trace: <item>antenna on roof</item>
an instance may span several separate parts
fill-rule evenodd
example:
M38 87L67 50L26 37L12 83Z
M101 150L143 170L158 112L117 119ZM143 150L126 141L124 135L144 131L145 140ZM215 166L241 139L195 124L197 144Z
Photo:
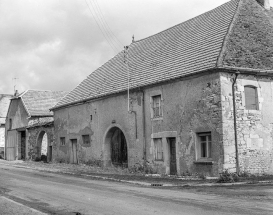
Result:
M135 41L135 38L133 34L132 39L132 43L136 42Z
M16 89L17 79L19 79L15 77L12 79L14 82L14 95L16 96L18 92Z

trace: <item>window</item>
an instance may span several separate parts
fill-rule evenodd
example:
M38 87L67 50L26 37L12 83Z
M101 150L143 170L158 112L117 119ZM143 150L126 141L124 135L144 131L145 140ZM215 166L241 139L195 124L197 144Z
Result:
M198 147L199 151L198 149L198 159L202 159L211 158L211 134L210 132L208 133L199 133L198 136L199 141L198 142L199 146Z
M65 146L65 137L60 137L60 142L61 146Z
M157 138L155 139L154 139L155 155L155 160L159 161L163 161L163 153L162 140L161 138Z
M257 88L253 86L246 86L244 87L245 95L245 106L247 110L256 110L260 109L258 107L258 101Z
M86 145L90 144L90 136L88 135L82 135L82 140L84 145Z
M153 96L152 99L152 104L153 114L153 118L158 118L162 117L161 101L161 95L156 95L158 96Z
M12 128L12 119L10 117L9 122L9 130L13 129Z

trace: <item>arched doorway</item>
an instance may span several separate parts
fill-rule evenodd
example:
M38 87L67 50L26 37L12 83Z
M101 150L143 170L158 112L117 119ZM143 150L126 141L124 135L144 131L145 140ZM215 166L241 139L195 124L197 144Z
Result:
M37 142L37 153L36 160L41 160L45 162L47 161L47 156L48 152L47 154L48 146L48 140L47 133L45 131L41 131L38 137Z
M127 144L125 136L121 129L117 127L112 127L107 133L105 140L105 145L109 147L107 147L109 151L108 154L106 151L106 153L109 157L111 159L111 163L116 166L128 167L128 157Z

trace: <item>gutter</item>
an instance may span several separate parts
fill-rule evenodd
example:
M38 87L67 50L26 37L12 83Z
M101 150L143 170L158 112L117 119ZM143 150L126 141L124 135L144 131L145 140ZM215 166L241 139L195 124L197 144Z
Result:
M237 123L236 112L237 114L236 107L235 90L235 86L238 76L240 73L238 70L235 74L235 78L233 79L232 88L233 104L233 109L234 123L234 127L235 143L236 160L236 172L238 176L240 173L239 160L238 149L238 145L237 128Z

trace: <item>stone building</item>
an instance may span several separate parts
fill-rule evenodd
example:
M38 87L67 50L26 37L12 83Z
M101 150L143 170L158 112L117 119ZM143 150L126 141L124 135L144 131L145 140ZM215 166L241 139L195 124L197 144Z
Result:
M52 143L54 140L54 132L53 113L49 109L53 107L60 99L66 95L66 92L54 91L28 90L18 96L14 96L11 100L7 114L6 121L6 147L5 160L24 160L28 159L50 161L52 157Z
M132 43L117 55L92 73L54 107L55 141L53 147L53 157L56 161L60 160L73 163L86 162L104 163L102 165L119 165L131 168L147 167L151 171L166 174L203 174L216 176L225 169L234 172L273 173L273 11L269 5L269 1L247 0L232 0L215 9L149 37Z
M5 125L6 117L10 101L10 100L12 97L12 95L2 94L0 94L0 158L4 158L5 140Z

